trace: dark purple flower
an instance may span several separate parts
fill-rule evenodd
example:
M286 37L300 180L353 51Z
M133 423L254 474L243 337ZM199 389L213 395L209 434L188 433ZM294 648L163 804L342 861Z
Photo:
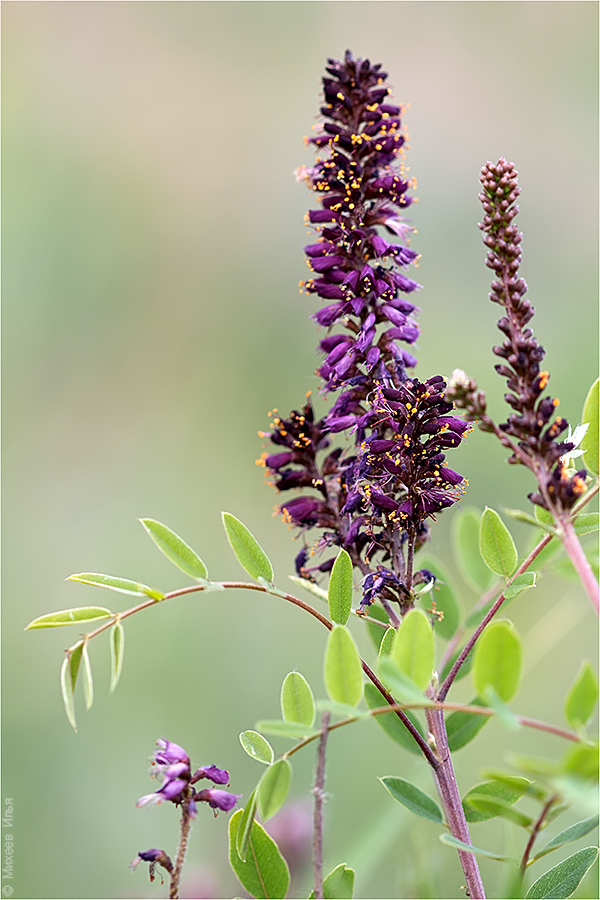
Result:
M173 871L173 865L169 856L162 850L154 848L146 851L139 852L137 856L132 862L129 867L134 871L141 862L149 862L149 878L152 883L155 879L155 868L158 863L170 873Z
M156 744L162 749L155 751L154 758L155 762L160 765L167 765L179 762L187 762L189 766L189 758L183 748L177 744L163 739L159 739Z
M203 778L207 778L217 784L227 784L229 781L229 773L225 770L220 769L213 765L209 766L205 766L198 768L192 777L191 782L192 784Z
M236 805L237 801L242 795L236 795L220 789L204 789L194 794L194 801L207 802L211 808L224 811L226 812L230 810Z

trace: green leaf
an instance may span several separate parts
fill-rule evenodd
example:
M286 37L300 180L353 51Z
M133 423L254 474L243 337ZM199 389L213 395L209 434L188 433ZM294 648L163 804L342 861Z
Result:
M166 557L185 573L196 579L207 579L208 573L205 564L195 552L183 539L165 525L151 518L144 518L139 520L156 545Z
M281 808L288 794L291 781L292 767L288 759L280 759L268 768L261 780L258 791L258 801L262 818L265 822L274 815Z
M535 507L536 513L536 517L532 516L524 511L519 509L509 508L504 507L503 512L507 515L515 520L535 527L544 530L545 532L555 534L556 532L552 519L550 525L543 523L537 519L537 510L539 507Z
M353 568L349 554L341 548L332 569L328 589L328 598L330 619L338 624L345 625L350 615L352 604L353 578Z
M536 586L536 573L534 572L528 571L516 576L504 590L505 601L511 600L523 591Z
M124 654L125 633L121 622L117 621L111 630L110 642L111 652L111 680L109 692L113 693L117 686L120 679L122 669Z
M382 657L380 664L380 676L386 687L389 688L400 703L416 703L427 705L427 701L420 687L407 675L401 670L397 664L390 656Z
M590 867L594 864L598 856L598 847L588 847L577 852L548 871L534 882L525 895L526 900L555 900L555 898L569 898L577 888Z
M539 526L543 528L545 526L552 528L556 527L554 517L551 512L538 505L534 505L534 516Z
M241 565L250 576L256 579L265 578L269 583L273 583L273 570L270 561L254 537L242 522L230 513L222 512L222 518L229 542Z
M84 607L64 610L44 615L35 619L27 625L25 630L62 626L101 619L110 617L116 615L109 610L101 607Z
M76 724L73 689L71 683L69 659L67 656L62 664L60 676L61 686L61 691L66 714L69 722L75 732L78 730Z
M584 404L582 415L582 424L589 423L589 427L582 441L580 446L584 453L583 459L585 467L591 472L597 476L599 472L599 380L597 379L591 387Z
M319 731L309 728L301 723L289 722L282 720L261 720L256 723L256 728L265 733L275 736L302 739L311 735L320 733Z
M324 677L327 693L332 700L355 706L360 701L362 694L362 669L360 657L354 641L349 631L343 625L336 625L330 633L327 645L324 664Z
M504 862L512 863L516 862L512 858L499 855L493 853L473 846L466 843L449 834L443 834L439 836L440 841L445 844L460 850L492 859Z
M110 576L98 573L79 573L70 576L65 580L72 580L78 582L99 586L122 593L135 595L140 594L146 595L156 600L163 600L164 594L151 588L146 585L118 577Z
M487 506L482 515L480 527L479 544L481 554L487 566L494 572L508 579L516 569L518 560L516 547L513 538L497 512Z
M453 541L454 556L464 579L476 592L485 592L490 586L493 579L492 573L483 561L479 548L479 525L481 514L476 508L467 507L454 514L452 523L453 529L452 537Z
M510 790L519 789L524 782L526 786L524 793L528 796L533 798L541 802L545 802L548 796L548 792L540 787L540 785L520 776L516 776L511 773L504 770L494 769L483 769L482 774Z
M471 798L489 798L500 800L506 804L511 805L515 803L526 793L531 782L527 779L516 776L511 776L512 785L503 784L497 781L489 781L476 785L464 796L462 803L467 822L474 823L486 821L497 816L498 812L488 811L482 811L480 807L476 808L471 803Z
M449 747L452 752L460 749L470 742L487 723L489 721L489 717L479 714L473 714L462 711L457 711L450 714L446 721L446 725ZM469 705L476 706L481 706L485 705L481 698L475 697Z
M87 641L82 646L83 674L84 696L85 698L86 710L89 710L93 704L94 694L92 671L87 648Z
M563 772L576 778L598 782L599 746L597 742L591 743L580 743L573 746L567 751L563 758L561 767Z
M276 844L258 822L253 821L248 843L248 850L245 861L241 860L237 851L237 835L243 811L239 810L232 817L229 824L229 856L231 867L244 888L251 896L263 900L270 898L282 898L286 896L290 880L289 869Z
M348 867L344 863L337 866L323 881L323 894L324 900L352 900L353 894L355 875L354 870ZM309 894L308 900L314 900L315 895L314 890Z
M587 513L579 515L574 519L573 526L575 532L577 536L580 536L598 531L600 528L600 513Z
M470 805L477 811L491 814L492 817L501 817L521 827L528 828L533 823L534 819L518 810L514 809L511 804L495 798L473 794L470 799Z
M315 719L315 705L313 693L306 679L299 672L291 672L285 678L282 686L281 697L281 706L283 718L286 722L299 723L311 729Z
M431 797L409 782L396 776L387 776L378 778L395 800L417 815L435 822L442 824L443 820L442 812L439 806Z
M422 755L421 749L395 712L391 712L372 717L388 736L406 750L418 756ZM364 688L365 699L369 709L374 709L387 705L375 685L367 681ZM423 736L421 725L415 715L409 709L403 712L419 733Z
M358 708L355 706L337 701L327 700L318 700L316 706L318 711L328 711L335 716L343 719L347 718L366 719L370 717L368 711Z
M405 615L397 632L390 657L406 675L411 678L423 691L431 679L435 656L433 631L427 615L421 609L413 609Z
M307 580L307 579L291 575L287 576L294 584L303 588L308 592L322 600L328 602L328 596L327 592L317 585Z
M575 681L568 694L565 706L565 717L572 727L576 729L586 726L593 717L598 700L598 682L593 669L589 661L583 660Z
M251 830L254 822L258 801L258 792L260 785L260 780L252 792L242 812L241 818L236 837L236 849L238 856L242 862L246 861L247 852Z
M69 666L70 690L74 692L83 652L84 642L81 641L68 651Z
M473 682L479 695L483 695L487 685L491 685L503 701L507 702L516 694L520 680L522 651L520 639L512 623L506 619L489 623L476 643L473 667Z
M573 825L562 831L552 839L535 855L534 860L538 860L554 850L579 839L597 827L599 823L599 815L596 814Z
M434 617L434 631L444 639L449 640L455 633L460 623L460 608L452 584L452 578L448 570L437 560L429 556L419 557L419 565L430 570L435 575L437 580L431 592L419 596L419 605L424 609L435 607L436 611L442 614L442 618Z
M396 633L396 629L390 625L384 633L379 649L378 660L381 661L382 657L389 656L391 652Z
M266 765L271 765L274 759L274 752L268 741L258 732L252 730L248 730L239 734L240 743L249 756Z

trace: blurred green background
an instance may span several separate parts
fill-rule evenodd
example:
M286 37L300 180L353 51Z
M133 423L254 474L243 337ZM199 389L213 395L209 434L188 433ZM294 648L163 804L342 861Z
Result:
M88 714L77 691L79 734L73 734L62 711L58 675L63 650L77 638L75 629L24 633L24 624L44 612L96 602L126 609L128 598L63 581L73 571L105 571L171 590L187 582L153 547L135 517L147 515L168 523L202 554L214 579L241 577L220 525L220 509L230 510L247 523L270 554L282 586L296 550L289 531L271 514L276 499L256 465L269 408L287 412L317 387L313 298L298 295L297 281L305 276L303 214L313 200L291 173L314 156L301 142L316 118L324 61L347 48L384 64L398 100L412 105L404 119L412 139L407 161L418 181L413 247L421 253L420 378L462 367L487 389L492 413L502 417L503 384L492 369L498 310L488 303L489 276L479 234L478 172L485 160L509 157L520 170L524 268L560 411L575 424L596 369L597 217L597 4L589 2L10 2L3 5L4 163L4 795L15 799L15 896L32 898L161 897L167 889L126 868L138 851L155 846L175 852L177 813L171 806L137 810L134 800L151 790L146 761L161 734L185 746L196 765L214 763L231 771L233 791L249 795L259 771L239 746L238 733L264 717L277 717L281 680L294 667L305 674L321 697L325 631L294 608L257 594L191 595L128 620L124 673L116 694L108 697L109 645L104 635L90 648L98 698ZM454 852L440 844L434 824L408 817L375 780L376 775L401 774L434 791L425 766L398 749L371 721L331 736L329 758L326 863L357 866L357 897L458 897L463 878ZM576 583L545 578L509 611L522 634L528 662L515 710L561 723L563 699L583 657L596 659L596 624L589 602ZM469 478L468 504L525 507L533 483L525 471L506 468L503 450L477 431L450 462ZM213 819L203 807L194 829L183 887L187 897L228 897L241 892L226 862L226 816ZM565 750L559 739L539 733L507 732L493 722L455 759L460 787L469 789L483 766L503 765L506 748L552 756ZM516 841L495 824L473 826L473 841L493 848ZM308 749L295 766L294 796L308 798L314 754ZM434 528L433 549L452 567L449 521ZM483 862L490 896L502 896L501 869ZM296 880L293 896L307 896L310 871ZM471 699L467 678L456 688L457 699ZM477 597L464 589L461 601L467 610ZM579 896L597 897L592 878ZM362 649L370 654L368 639L355 628ZM523 551L529 534L515 526Z

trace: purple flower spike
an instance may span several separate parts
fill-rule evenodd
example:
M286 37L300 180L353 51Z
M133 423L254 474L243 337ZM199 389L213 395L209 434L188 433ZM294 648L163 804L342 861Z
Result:
M271 430L260 435L269 438L278 452L265 452L259 462L278 491L301 490L277 506L284 521L299 531L304 545L295 560L298 576L314 582L329 571L342 546L363 578L363 608L376 600L399 602L402 615L415 603L419 575L414 568L414 554L429 538L428 520L457 501L466 483L461 475L444 465L446 451L460 445L470 426L453 415L453 404L444 397L445 379L436 375L423 382L408 375L418 361L408 348L418 340L420 331L414 317L419 308L407 297L420 287L406 271L419 257L407 244L413 229L402 217L412 200L403 162L402 107L391 102L381 66L346 52L343 61L329 59L323 86L322 122L307 141L320 151L314 166L297 171L321 206L306 215L311 239L305 249L310 276L300 284L305 294L324 299L312 317L323 330L318 342L320 395L336 394L328 412L317 420L310 402L286 418L274 417ZM320 528L320 536L309 545L306 532ZM324 552L326 561L312 563L311 557Z

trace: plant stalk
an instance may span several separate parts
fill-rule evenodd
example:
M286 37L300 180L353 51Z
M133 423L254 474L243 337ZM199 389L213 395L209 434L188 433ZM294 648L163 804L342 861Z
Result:
M597 614L600 615L600 606L599 587L591 567L573 527L573 523L567 514L556 519L560 530L560 536L564 547Z
M321 732L318 749L315 783L313 790L315 800L314 805L313 855L314 861L314 892L315 900L323 900L324 895L323 888L323 808L325 796L324 792L325 774L325 757L329 726L330 713L324 710L321 720Z
M438 791L443 804L447 822L452 835L467 844L471 843L470 836L453 768L448 742L443 711L434 709L426 709L425 713L429 731L435 742L435 748L439 764L433 771ZM485 900L485 893L477 861L474 854L459 850L458 853L465 878L469 899L474 900Z
M192 819L189 808L193 790L190 786L188 793L182 805L181 830L180 839L175 866L171 875L169 890L169 900L176 900L179 896L179 888L180 880L186 853L188 840L191 829Z

